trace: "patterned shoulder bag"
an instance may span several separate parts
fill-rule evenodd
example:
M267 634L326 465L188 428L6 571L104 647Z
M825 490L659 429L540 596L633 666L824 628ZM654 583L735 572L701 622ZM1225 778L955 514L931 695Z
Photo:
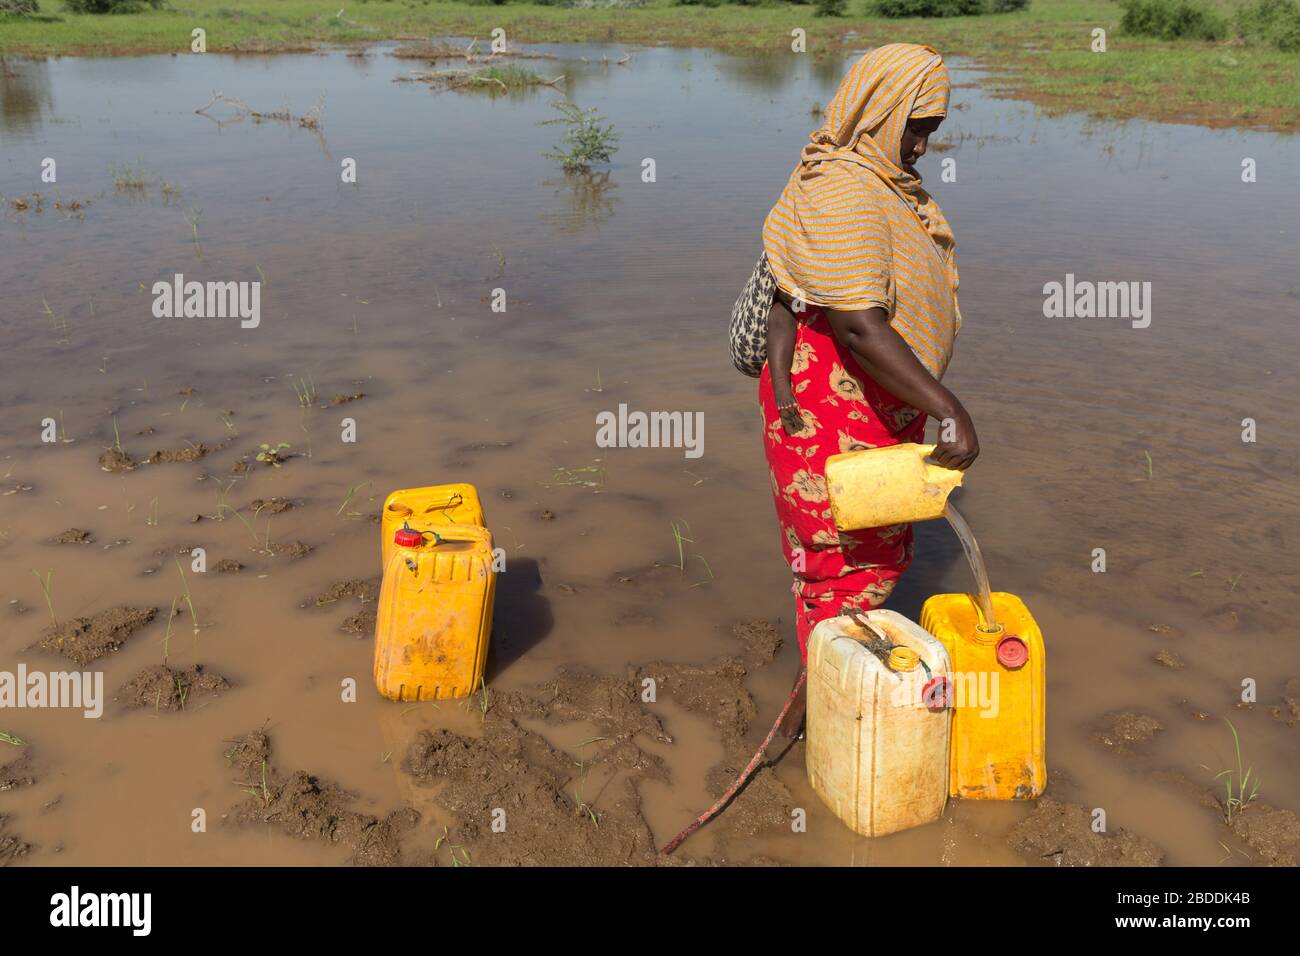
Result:
M729 340L732 362L736 369L747 376L756 378L760 376L767 357L766 352L767 322L776 290L776 283L764 252L760 257L752 274L734 305L729 324Z

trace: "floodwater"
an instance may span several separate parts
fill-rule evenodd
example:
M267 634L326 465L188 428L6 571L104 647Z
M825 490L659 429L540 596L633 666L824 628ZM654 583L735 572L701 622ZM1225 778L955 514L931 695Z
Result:
M145 666L202 664L235 686L184 714L126 711L112 700L99 721L65 710L0 710L0 729L28 741L35 784L0 794L0 811L42 864L342 863L342 848L216 824L244 796L222 742L266 724L279 764L343 783L376 815L416 799L431 833L446 823L397 768L419 728L473 729L476 709L387 704L371 689L372 640L337 630L356 605L313 606L331 582L379 575L379 528L369 520L391 489L460 480L476 483L508 567L500 585L490 687L530 688L572 663L613 675L649 660L702 662L737 651L729 625L748 616L778 621L787 643L774 663L749 675L759 714L747 736L756 746L780 707L798 664L752 382L731 370L724 333L730 306L759 251L759 226L845 67L796 57L743 59L701 50L639 49L621 66L622 48L544 48L559 58L530 65L559 84L509 95L443 92L395 80L422 63L370 53L8 61L0 85L1 303L0 482L0 670L71 667L33 646L50 617L34 570L49 578L53 613L62 620L122 604L159 608L158 620L99 662L109 696ZM958 63L953 111L920 168L958 232L964 326L947 382L973 412L984 451L956 499L979 538L994 589L1021 594L1040 622L1048 646L1048 791L1157 844L1170 864L1251 863L1198 794L1235 761L1229 717L1269 804L1300 812L1299 730L1270 713L1296 676L1297 554L1296 219L1300 142L1289 137L1141 123L1101 124L988 97ZM941 823L874 841L853 837L810 792L796 747L776 770L809 818L806 834L778 828L752 837L752 856L808 864L1011 864L1025 862L1004 840L1029 805L953 802ZM646 742L673 778L643 785L644 813L661 844L713 801L703 776L723 753L708 721L668 701L657 706L674 743ZM561 134L548 120L562 92L606 115L623 135L612 165L592 180L567 179L543 154ZM154 281L262 280L260 323L152 316ZM704 413L704 450L597 448L595 416L628 408ZM1119 318L1044 318L1043 285L1078 280L1150 282L1150 326ZM889 606L915 619L926 595L972 587L959 544L942 521L918 527L916 562ZM248 565L239 575L185 573L200 628L162 622L184 587L173 556L193 546ZM203 460L108 474L97 463L116 430L131 455L230 440ZM262 111L322 107L320 129L194 112L218 91ZM1125 757L1093 739L1106 713L1153 715L1165 729ZM231 506L282 495L300 506L247 528L217 506L225 488ZM679 559L672 524L687 528L685 572L672 569L665 594L617 580ZM290 445L285 465L232 476L231 465L263 443ZM293 386L309 381L320 398L365 393L346 405L302 408ZM546 726L553 745L576 749L592 729ZM297 540L315 549L299 560L260 551ZM92 532L89 545L46 543L71 526ZM708 856L715 838L707 827L679 852ZM145 188L115 188L113 169L142 172ZM42 210L16 211L12 200L40 192ZM44 158L57 161L57 184L38 179ZM207 811L208 833L191 832L194 809ZM1164 649L1186 664L1174 670L1152 660ZM1256 682L1258 704L1240 704L1245 680ZM340 181L344 160L356 160L357 184ZM48 417L67 441L40 441ZM955 159L956 182L939 181L945 159ZM342 441L343 418L355 419L356 442ZM354 704L340 699L345 678L358 685Z

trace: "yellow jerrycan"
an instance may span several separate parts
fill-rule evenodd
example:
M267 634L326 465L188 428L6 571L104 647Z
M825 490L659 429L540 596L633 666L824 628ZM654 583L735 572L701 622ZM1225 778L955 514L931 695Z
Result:
M492 535L486 528L469 525L446 525L433 532L401 528L395 532L391 556L385 566L377 610L374 674L379 694L392 700L419 701L466 697L478 687L484 675L492 623L495 589Z
M942 516L945 504L951 491L962 484L964 472L925 461L937 446L930 444L903 443L895 445L834 455L827 459L825 470L832 513L836 527L842 532L931 519Z
M470 525L485 526L486 522L477 491L471 483L456 483L393 491L387 498L382 513L381 535L383 568L387 566L392 553L395 532L406 524L419 529L437 529L442 525Z
M893 611L878 609L822 621L813 629L808 646L806 764L811 787L844 824L861 835L879 836L935 821L942 815L948 791L950 665L945 646L917 625Z
M966 594L943 594L930 597L922 607L921 625L946 647L953 668L954 700L949 767L949 795L970 799L1033 799L1042 794L1046 785L1045 742L1045 654L1042 633L1021 599L1011 593L993 592L991 596L996 628L987 630L975 596Z

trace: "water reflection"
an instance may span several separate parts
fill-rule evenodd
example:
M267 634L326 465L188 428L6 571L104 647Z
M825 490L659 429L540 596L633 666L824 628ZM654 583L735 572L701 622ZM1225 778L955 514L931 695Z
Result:
M47 63L43 61L26 61L17 63L0 58L0 128L7 132L20 133L30 133L41 126L44 115L53 111L53 101Z
M617 191L618 185L610 179L610 171L572 172L566 173L561 177L542 181L564 205L563 212L545 212L542 218L565 234L574 234L588 227L597 227L608 220L613 214L618 201Z

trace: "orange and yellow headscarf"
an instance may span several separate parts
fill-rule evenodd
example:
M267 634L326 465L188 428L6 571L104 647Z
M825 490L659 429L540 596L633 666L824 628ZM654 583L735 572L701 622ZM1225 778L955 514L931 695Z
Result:
M957 276L954 235L936 201L924 190L916 173L900 164L901 137L909 119L946 116L951 84L941 56L930 47L914 44L891 44L872 50L854 65L826 110L824 126L813 132L783 193L764 224L764 243L769 265L779 286L797 300L841 310L882 307L891 313L891 321L934 375L943 374L960 319L956 304ZM899 282L913 285L900 297Z

